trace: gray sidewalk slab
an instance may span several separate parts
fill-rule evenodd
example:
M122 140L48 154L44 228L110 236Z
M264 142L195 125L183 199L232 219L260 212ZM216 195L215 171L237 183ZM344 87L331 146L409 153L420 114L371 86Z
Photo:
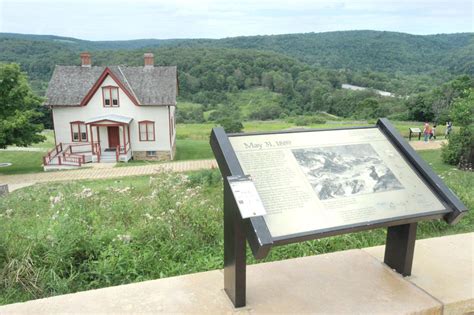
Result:
M247 307L235 310L223 290L223 274L220 270L108 288L72 294L0 307L0 314L153 314L162 313L225 314L238 313L251 314L300 313L349 314L441 314L442 304L385 266L372 256L361 250L350 250L341 252L254 265L249 266L247 272Z
M474 314L474 233L468 233L416 241L415 254L413 265L412 276L405 278L422 289L444 304L444 314ZM382 262L385 246L379 246L365 249L363 250L369 253Z

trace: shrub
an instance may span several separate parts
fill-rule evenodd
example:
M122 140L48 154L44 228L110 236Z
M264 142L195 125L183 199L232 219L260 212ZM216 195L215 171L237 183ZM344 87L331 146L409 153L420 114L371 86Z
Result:
M463 158L466 163L473 163L472 159L474 143L474 129L471 125L470 127L465 127L460 129L458 133L451 133L449 139L448 144L442 146L442 158L445 163L453 165L458 165Z
M192 173L188 176L191 185L202 185L206 186L215 185L220 182L222 178L220 172L217 170L204 170Z
M318 116L299 116L295 118L294 118L293 122L294 122L296 126L307 126L313 124L325 124L326 122L326 120Z
M209 115L207 120L209 121L213 121L218 122L225 119L240 120L240 109L238 106L230 104L219 104L215 110L211 111Z
M474 164L474 121L473 123L474 115L474 89L471 89L464 94L465 98L458 98L454 103L450 114L454 122L460 126L459 134L450 134L448 145L447 145L442 148L442 157L445 162L452 165L458 165L462 159L463 161L463 165L470 165Z
M373 118L377 116L377 112L379 108L379 104L377 100L374 98L368 98L358 103L358 105L357 105L354 113L354 117L360 119L366 119Z
M269 105L265 105L255 109L249 114L249 118L251 119L258 120L267 120L278 119L282 113L282 108L278 105L273 104Z
M411 117L409 111L408 113L408 110L400 113L396 113L388 116L389 119L395 121L408 121L410 118Z
M204 119L203 110L202 106L198 106L186 107L182 106L184 107L177 107L176 118L176 122L179 123L201 123L205 121Z
M243 128L244 128L243 124L239 121L234 120L230 118L226 118L219 120L218 123L221 127L222 126L227 133L237 133L242 132Z

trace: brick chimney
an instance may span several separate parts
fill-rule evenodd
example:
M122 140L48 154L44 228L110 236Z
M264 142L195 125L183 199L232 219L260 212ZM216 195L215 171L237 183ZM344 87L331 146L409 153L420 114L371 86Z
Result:
M144 56L144 66L147 67L154 67L154 57L153 53L145 53Z
M81 60L81 66L84 67L91 67L91 56L89 52L84 52L80 54Z

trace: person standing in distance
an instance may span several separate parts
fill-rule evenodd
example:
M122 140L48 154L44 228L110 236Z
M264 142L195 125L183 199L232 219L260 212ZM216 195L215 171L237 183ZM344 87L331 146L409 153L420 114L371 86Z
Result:
M431 128L428 122L425 122L423 131L424 137L424 142L427 143L428 143L429 138L431 134Z

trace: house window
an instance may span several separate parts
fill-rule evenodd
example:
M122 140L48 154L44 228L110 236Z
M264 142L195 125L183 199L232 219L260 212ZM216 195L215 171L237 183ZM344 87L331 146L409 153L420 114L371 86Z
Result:
M150 121L143 121L139 122L139 140L142 141L155 141L155 133L154 122Z
M149 157L155 157L157 156L156 151L146 151L146 156Z
M71 136L72 142L87 142L88 140L88 135L86 126L84 122L78 121L74 122L71 122Z
M108 86L102 88L103 98L103 103L104 107L119 107L119 98L118 87Z

